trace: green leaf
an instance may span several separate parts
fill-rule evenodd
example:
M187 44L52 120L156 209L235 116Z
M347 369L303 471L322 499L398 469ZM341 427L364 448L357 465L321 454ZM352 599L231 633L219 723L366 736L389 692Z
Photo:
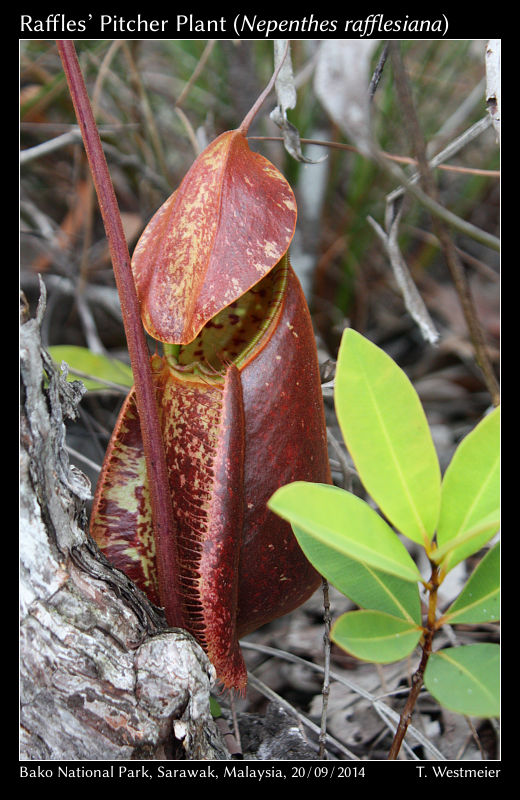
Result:
M105 390L112 385L125 389L130 388L133 384L133 376L131 368L124 362L94 353L83 347L67 345L49 346L48 351L54 361L60 366L64 360L69 367L68 380L80 378L88 390Z
M418 626L387 614L377 611L363 610L345 613L332 626L331 637L334 642L353 655L363 660L381 663L388 663L402 659L409 655L418 643L422 634L422 629Z
M486 517L465 530L456 537L430 553L430 557L435 563L439 564L446 573L463 560L486 544L496 533L500 521L498 508Z
M492 518L492 514L498 520L500 493L499 459L500 455L500 408L496 408L482 420L460 443L444 475L441 491L441 507L437 532L437 541L440 549L447 546L456 539L461 539L466 531L474 529L481 523ZM458 548L455 561L453 554L445 565L451 568L457 563L481 548L498 529L499 521L491 531L487 528L481 535L469 537L464 546Z
M440 704L451 710L468 716L487 717L499 716L500 706L500 674L499 645L484 643L440 650L430 656L425 672L424 681L427 688Z
M415 582L422 579L417 567L396 534L378 514L360 498L335 486L302 482L294 482L278 489L268 502L269 508L290 523L338 552L383 571L396 575L406 581Z
M344 439L365 488L392 524L403 534L422 545L428 545L434 534L439 514L441 477L438 460L425 414L418 396L407 376L385 352L358 333L349 328L343 335L338 357L335 381L335 403L337 415Z
M216 719L222 716L222 712L221 707L217 700L210 694L210 712L213 718Z
M293 530L302 550L308 559L322 576L357 605L363 608L382 611L411 622L421 623L421 607L419 591L417 585L353 559L324 544L294 525Z
M500 590L500 543L497 543L481 560L475 569L458 597L445 613L444 618L448 624L463 623L475 624L487 622L496 622L500 616L499 600Z

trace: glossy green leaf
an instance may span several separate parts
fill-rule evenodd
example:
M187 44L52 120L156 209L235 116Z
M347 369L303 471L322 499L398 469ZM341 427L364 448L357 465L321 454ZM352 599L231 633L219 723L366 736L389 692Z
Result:
M296 527L340 553L378 569L398 576L407 581L415 582L421 579L418 569L408 552L395 533L379 515L366 503L358 497L335 486L302 482L294 482L278 489L268 503L269 508Z
M382 571L342 554L308 534L294 525L293 530L302 550L308 559L322 576L357 605L366 609L382 611L410 622L421 623L421 607L418 586L393 575Z
M440 704L451 710L468 716L487 717L499 716L500 706L500 672L499 645L484 643L451 648L446 648L431 655L425 671L424 681L427 688Z
M441 565L444 572L449 571L460 562L483 547L495 534L500 523L499 510L497 509L486 517L463 531L456 537L432 552L430 556L434 562Z
M414 624L378 611L362 610L347 613L341 616L331 628L331 637L333 641L348 652L360 659L380 663L388 663L402 659L409 655L418 643L422 634L422 629Z
M344 439L365 488L389 520L402 534L423 545L430 542L435 532L439 513L441 476L438 460L425 414L418 396L406 375L384 351L350 328L343 335L338 357L335 381L335 403L337 415Z
M462 547L457 547L456 560L453 553L443 566L451 569L458 562L480 549L498 529L498 514L500 499L500 482L499 469L500 447L500 409L496 408L482 420L460 443L444 475L441 491L441 507L437 532L437 541L440 549L445 548L456 539L460 541L466 531L474 529L482 522L490 520L494 514L497 521L491 531L487 525L481 535L469 537Z
M94 353L87 348L69 345L49 346L48 351L54 361L60 366L64 360L69 367L68 380L75 380L80 379L89 391L118 387L126 390L133 385L133 376L131 368L122 361Z
M500 594L500 543L496 543L481 560L473 572L460 594L444 615L445 621L450 624L459 623L477 624L487 622L496 622L500 616L499 600Z

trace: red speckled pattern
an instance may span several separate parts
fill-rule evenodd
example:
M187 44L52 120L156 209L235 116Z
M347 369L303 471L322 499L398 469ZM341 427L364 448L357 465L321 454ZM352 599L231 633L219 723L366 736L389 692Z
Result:
M294 480L330 482L325 425L318 367L310 317L301 289L286 258L277 269L285 270L283 298L277 314L239 369L231 363L223 376L200 376L171 369L166 361L154 356L154 371L168 465L173 507L178 529L177 568L186 628L199 640L215 666L220 680L227 686L242 690L247 677L237 639L263 624L300 606L319 585L320 578L302 553L289 525L267 509L266 502L278 487ZM113 563L128 574L158 605L152 524L147 498L145 466L138 419L132 393L123 408L107 454L95 498L91 524L91 533Z
M251 151L244 134L234 130L217 137L196 160L179 187L154 215L137 244L132 264L143 324L152 337L165 343L164 356L151 357L168 470L173 513L176 524L175 541L155 543L140 426L132 391L124 404L108 448L93 504L91 534L110 559L143 589L155 604L168 603L168 586L158 587L155 560L156 544L166 557L166 571L178 589L184 625L204 647L225 686L243 690L248 679L238 641L240 637L303 603L320 583L320 578L303 555L289 525L267 509L267 502L278 487L294 480L330 482L324 414L315 343L309 311L286 254L295 230L297 211L294 195L287 181L265 157ZM176 354L166 343L182 346Z
M276 264L287 250L294 234L297 210L293 192L282 174L264 157L251 151L245 137L236 130L219 135L197 158L176 192L161 206L147 226L134 251L132 265L145 328L158 341L183 344L191 342L210 319L260 281Z

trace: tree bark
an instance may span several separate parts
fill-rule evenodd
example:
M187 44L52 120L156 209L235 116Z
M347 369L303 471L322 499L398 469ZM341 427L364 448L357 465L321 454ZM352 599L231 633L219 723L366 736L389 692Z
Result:
M223 759L229 758L209 711L209 692L216 675L204 652L186 631L167 628L162 612L153 606L128 578L109 564L88 535L85 506L91 491L88 479L69 463L65 447L65 418L74 416L85 387L79 382L68 383L41 345L40 328L45 306L44 286L35 319L22 319L20 338L21 351L20 542L21 567L20 656L21 735L20 756L22 760Z

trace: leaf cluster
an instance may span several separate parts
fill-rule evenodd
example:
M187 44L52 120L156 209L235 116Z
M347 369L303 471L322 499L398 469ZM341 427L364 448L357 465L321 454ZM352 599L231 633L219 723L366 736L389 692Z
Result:
M319 572L360 608L342 615L332 627L332 640L359 659L386 664L409 656L420 643L423 647L443 624L496 622L499 618L499 542L489 549L454 602L439 618L436 607L437 591L448 573L459 563L484 547L497 533L499 526L499 407L492 410L459 444L443 477L423 407L408 377L385 352L354 330L346 330L341 341L335 380L335 407L342 434L363 486L379 508L379 512L357 495L334 486L296 482L280 488L269 501L270 509L290 522L303 551ZM443 648L429 657L423 679L429 691L444 707L471 716L496 716L499 712L499 647L492 643ZM422 575L404 543L407 538L423 548L433 570L429 578ZM420 588L427 593L428 619L422 620Z

